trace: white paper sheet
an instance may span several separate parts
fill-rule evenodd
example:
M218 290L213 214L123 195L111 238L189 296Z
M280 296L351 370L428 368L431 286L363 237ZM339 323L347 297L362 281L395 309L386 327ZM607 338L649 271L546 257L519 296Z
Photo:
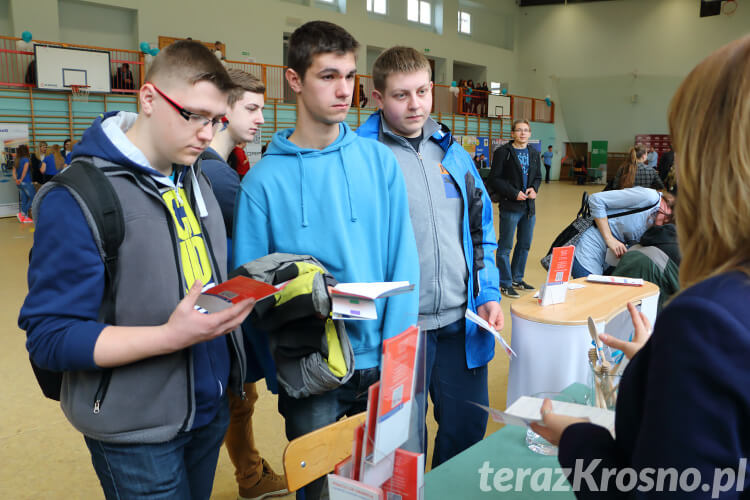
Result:
M517 357L516 353L515 353L500 334L493 328L483 319L471 310L467 309L465 315L466 318L489 332L500 342L509 358Z

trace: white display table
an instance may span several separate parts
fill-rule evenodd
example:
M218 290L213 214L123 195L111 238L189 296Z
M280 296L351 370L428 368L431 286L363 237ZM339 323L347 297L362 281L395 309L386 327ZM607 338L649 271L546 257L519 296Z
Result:
M622 338L630 337L634 329L627 308L627 302L640 303L640 309L653 325L656 315L660 288L647 281L641 287L592 283L580 278L570 282L583 284L584 288L568 290L565 303L541 307L531 293L511 303L512 333L511 346L518 356L510 361L507 400L508 406L521 396L545 392L559 392L574 383L588 384L589 377L588 350L592 345L586 319L590 316L596 321L598 330Z

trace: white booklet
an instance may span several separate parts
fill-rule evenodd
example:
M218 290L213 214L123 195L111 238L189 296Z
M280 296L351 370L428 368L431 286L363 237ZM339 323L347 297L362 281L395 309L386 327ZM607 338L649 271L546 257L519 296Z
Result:
M515 353L507 343L502 336L483 319L471 310L467 309L465 314L465 318L473 322L489 332L500 342L509 358L517 357L516 353Z
M415 286L405 281L399 282L376 282L354 283L339 283L331 290L332 308L332 319L359 320L368 320L377 319L377 312L375 304L375 300L413 291Z
M473 404L487 411L495 422L518 426L528 426L531 422L541 423L541 409L544 399L528 396L522 396L504 411L499 410L476 403ZM574 417L585 418L591 422L606 428L614 435L615 413L614 411L587 405L552 400L552 413Z

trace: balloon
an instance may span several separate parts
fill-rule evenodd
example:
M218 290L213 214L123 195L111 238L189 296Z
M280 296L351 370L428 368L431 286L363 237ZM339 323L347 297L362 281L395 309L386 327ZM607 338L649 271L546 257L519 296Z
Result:
M456 87L457 86L457 82L456 81L452 81L451 84L452 87Z
M22 40L27 43L31 41L32 39L32 33L29 31L27 30L23 32L21 36Z
M144 60L146 64L150 64L153 60L154 57L149 53L146 53L144 59Z
M149 43L144 41L140 43L140 48L143 53L149 53L150 49L151 48Z
M459 92L459 91L458 87L452 86L450 87L449 88L449 92L450 92L455 96L457 96Z
M506 95L508 91L508 89L506 88L502 88L501 90L501 94L504 95Z
M16 49L19 51L31 51L33 48L33 44L26 42L22 40L17 40L16 43Z
M159 53L159 49L155 47L150 49L149 53L151 56L155 56Z
M546 97L545 100L545 102L547 106L551 106L551 99L548 97Z

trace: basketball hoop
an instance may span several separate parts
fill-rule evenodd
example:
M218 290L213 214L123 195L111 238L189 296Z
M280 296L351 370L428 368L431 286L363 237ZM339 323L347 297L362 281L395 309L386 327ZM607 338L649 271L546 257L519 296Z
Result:
M73 100L84 102L88 102L89 94L89 90L90 86L86 85L71 85L70 88L71 88L72 96Z

